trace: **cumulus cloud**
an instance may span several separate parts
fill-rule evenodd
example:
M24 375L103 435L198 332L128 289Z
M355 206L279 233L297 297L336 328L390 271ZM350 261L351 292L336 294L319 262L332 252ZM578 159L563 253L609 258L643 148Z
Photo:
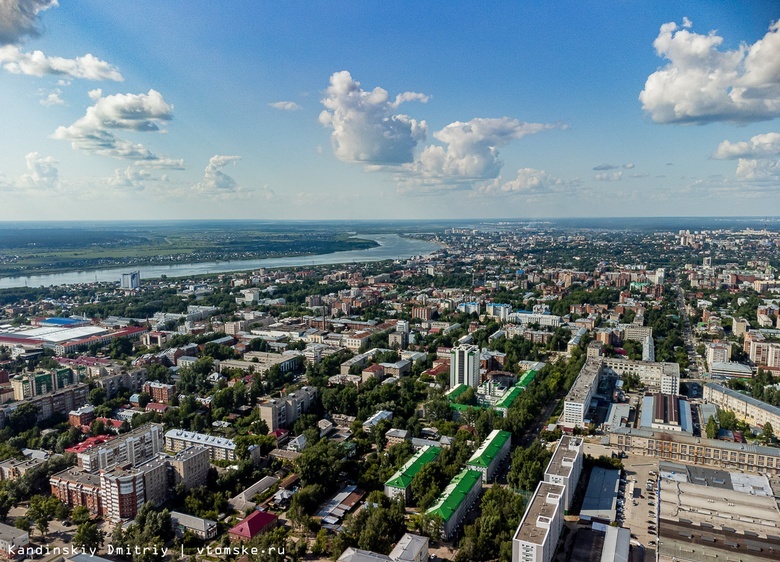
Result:
M60 105L64 105L65 103L61 97L62 91L59 89L54 90L54 91L44 95L44 97L40 101L41 105L47 106Z
M280 101L276 102L270 103L268 105L273 108L286 111L296 111L302 109L300 105L294 102L290 101Z
M608 182L621 181L623 177L623 171L612 172L611 173L605 172L594 174L593 179L599 181L606 181Z
M553 175L545 171L532 168L522 168L518 170L515 178L504 183L497 182L480 190L485 193L500 193L524 195L544 195L565 192L581 184L578 179L572 180L564 180Z
M750 45L743 44L733 50L720 50L723 40L714 30L706 36L689 31L692 23L685 17L682 27L673 22L663 24L653 44L658 55L668 61L667 65L649 76L639 98L645 111L658 123L689 123L700 124L718 121L744 123L773 119L780 116L780 21L773 23L763 38Z
M96 103L87 109L86 114L68 127L59 126L52 135L52 139L69 140L73 148L96 154L131 160L158 160L158 157L141 144L131 142L117 137L111 130L117 129L139 132L161 132L161 124L173 118L173 105L167 104L160 93L152 89L146 94L118 94L98 98L94 90L89 94Z
M13 44L18 42L27 36L38 36L40 32L38 26L38 14L52 7L58 6L57 0L1 0L0 5L0 45Z
M434 133L434 137L446 145L445 147L434 145L427 146L422 152L419 161L408 169L424 178L435 180L473 181L498 177L503 164L499 157L498 149L512 141L556 127L552 125L537 123L528 123L507 117L500 118L476 118L466 122L455 122Z
M132 166L128 166L125 170L119 169L115 170L115 175L107 180L107 183L113 187L141 191L145 189L145 182L153 179L152 173L148 169Z
M116 67L89 54L71 59L59 57L47 57L42 51L25 52L13 45L0 46L0 64L11 73L37 76L52 75L63 75L74 78L93 80L104 80L123 81L123 77Z
M780 180L780 133L771 132L753 136L749 141L734 142L724 141L719 144L712 156L716 159L727 160L738 160L736 175L738 179L747 181Z
M59 175L58 170L55 165L57 161L51 157L45 157L36 152L31 152L26 155L26 165L28 172L19 177L19 187L37 189L52 189L58 187L59 183Z
M428 97L414 92L401 93L391 102L387 91L379 87L369 91L361 89L361 84L353 79L347 70L332 74L325 98L321 102L325 108L318 117L321 124L332 129L331 140L335 156L344 162L383 165L394 165L413 162L416 145L425 139L427 130L426 123L395 112L397 106L406 101L427 101Z
M223 168L229 164L234 163L241 159L239 156L216 155L211 157L205 171L203 179L195 186L197 190L204 192L216 193L225 192L231 193L237 191L237 183L233 177L223 172Z
M761 158L775 156L780 154L780 133L771 132L754 136L749 141L745 141L733 143L726 140L720 143L713 154L713 158L718 159Z

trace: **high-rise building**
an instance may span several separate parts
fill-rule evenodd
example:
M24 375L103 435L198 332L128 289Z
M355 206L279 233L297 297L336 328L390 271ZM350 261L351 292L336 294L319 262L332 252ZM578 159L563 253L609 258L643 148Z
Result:
M461 345L452 349L450 355L450 388L454 388L461 384L465 384L475 389L479 386L480 380L480 350L478 346L474 345Z
M120 289L134 290L140 288L140 271L134 271L136 272L123 273L120 278Z
M78 464L88 472L95 472L102 469L107 469L118 465L122 466L127 465L135 466L153 458L163 450L164 443L163 436L163 426L159 424L147 424L131 431L117 438L77 454Z
M307 411L310 405L317 395L317 389L314 387L305 386L285 397L269 400L260 404L259 409L261 419L265 421L270 431L274 431L281 428L285 428L293 424L301 414Z
M100 472L100 490L104 511L104 516L111 521L116 522L123 520L133 519L141 508L145 500L145 493L143 471L136 469L115 467Z

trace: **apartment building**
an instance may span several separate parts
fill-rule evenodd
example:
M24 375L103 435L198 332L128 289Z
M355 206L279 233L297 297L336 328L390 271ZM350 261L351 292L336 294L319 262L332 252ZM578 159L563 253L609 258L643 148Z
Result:
M545 471L544 481L553 484L564 486L563 510L569 510L582 470L583 460L583 438L563 435Z
M450 388L453 389L459 385L464 384L476 389L480 383L480 350L478 346L472 345L461 345L454 348L450 351Z
M706 360L707 364L711 369L713 364L718 363L725 363L731 360L731 349L732 345L730 342L720 341L714 342L706 342Z
M116 466L107 470L100 470L100 491L103 504L103 516L114 523L124 520L129 520L134 518L144 503L145 499L145 492L143 472L137 469L129 468L121 468Z
M142 391L149 394L153 402L164 404L169 404L175 394L176 390L175 385L167 384L156 381L151 381L149 382L145 382L142 387Z
M501 464L508 457L511 446L511 433L506 431L497 430L493 430L475 452L467 463L468 468L482 472L484 482L490 482Z
M298 418L301 414L305 413L316 398L318 390L314 387L306 386L284 397L269 400L259 404L260 418L265 421L268 427L271 432L281 428L285 428L292 425Z
M780 408L769 404L733 390L714 383L705 383L703 390L703 398L709 403L715 404L722 409L734 412L737 418L754 427L762 427L766 423L770 423L775 430L780 429Z
M194 445L181 450L172 457L168 459L168 463L172 469L172 486L174 487L181 483L188 489L194 487L205 486L207 482L207 477L210 466L210 452L207 447L200 445Z
M135 429L114 439L96 445L77 454L78 466L89 472L95 472L108 469L114 466L123 466L128 465L135 466L153 458L163 450L163 425L150 423Z
M442 538L449 541L456 533L463 519L480 495L482 486L482 472L465 468L456 475L440 495L435 503L425 513L429 515L438 515L442 522Z
M585 427L589 423L588 414L591 400L597 388L603 368L601 356L587 359L564 400L564 408L559 422L565 429L570 430L576 427Z
M165 433L165 449L174 453L178 453L190 447L198 445L208 449L211 460L227 460L231 461L236 460L235 447L235 443L230 439L223 438L195 432L172 429Z
M512 547L512 562L550 562L553 558L563 527L563 519L565 491L564 486L543 481L538 484L513 538Z
M102 497L100 492L101 488L99 475L87 472L77 467L72 467L58 473L53 474L50 478L51 493L64 504L72 508L79 506L85 506L92 515L100 516L104 514Z
M638 429L621 427L613 430L609 435L610 445L623 452L642 455L658 459L698 465L732 471L758 472L770 475L780 475L780 449L755 445L716 440L679 433L674 433L649 429Z

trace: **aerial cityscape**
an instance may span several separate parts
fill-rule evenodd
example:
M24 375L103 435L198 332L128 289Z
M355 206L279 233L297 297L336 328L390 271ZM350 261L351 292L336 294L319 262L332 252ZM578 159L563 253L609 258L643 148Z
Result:
M691 562L780 560L780 133L780 6L775 2L396 2L157 2L0 0L0 559L51 562L337 561L342 562Z

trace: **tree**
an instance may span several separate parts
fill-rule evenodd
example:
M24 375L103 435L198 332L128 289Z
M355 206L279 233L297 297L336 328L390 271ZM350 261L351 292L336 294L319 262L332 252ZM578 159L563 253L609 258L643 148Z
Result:
M36 426L39 409L36 404L28 402L24 402L12 412L9 418L9 424L11 428L17 435L26 431Z
M73 544L80 549L87 550L97 549L102 547L105 537L105 533L99 530L96 524L92 522L84 522L78 526L73 538Z
M99 419L95 419L92 423L90 427L90 432L93 436L97 436L106 434L106 427L104 422Z
M90 403L94 406L99 406L103 404L107 398L107 394L105 388L100 387L96 387L90 391L89 395L89 399Z
M707 438L711 439L715 439L717 435L718 430L718 426L714 416L711 416L708 420L705 431Z
M89 510L86 506L81 505L74 508L71 515L71 519L75 525L79 525L91 521L91 514Z
M28 533L31 531L32 524L29 517L25 516L20 516L15 519L14 524L15 527Z
M141 392L138 396L138 399L139 407L144 408L148 405L151 400L151 397L149 393L145 392Z
M55 518L60 502L56 497L50 496L36 495L31 498L29 508L27 514L32 520L43 536L47 534L50 521Z
M763 426L759 438L762 442L766 443L770 443L774 440L775 436L773 430L773 428L770 422L766 422Z

